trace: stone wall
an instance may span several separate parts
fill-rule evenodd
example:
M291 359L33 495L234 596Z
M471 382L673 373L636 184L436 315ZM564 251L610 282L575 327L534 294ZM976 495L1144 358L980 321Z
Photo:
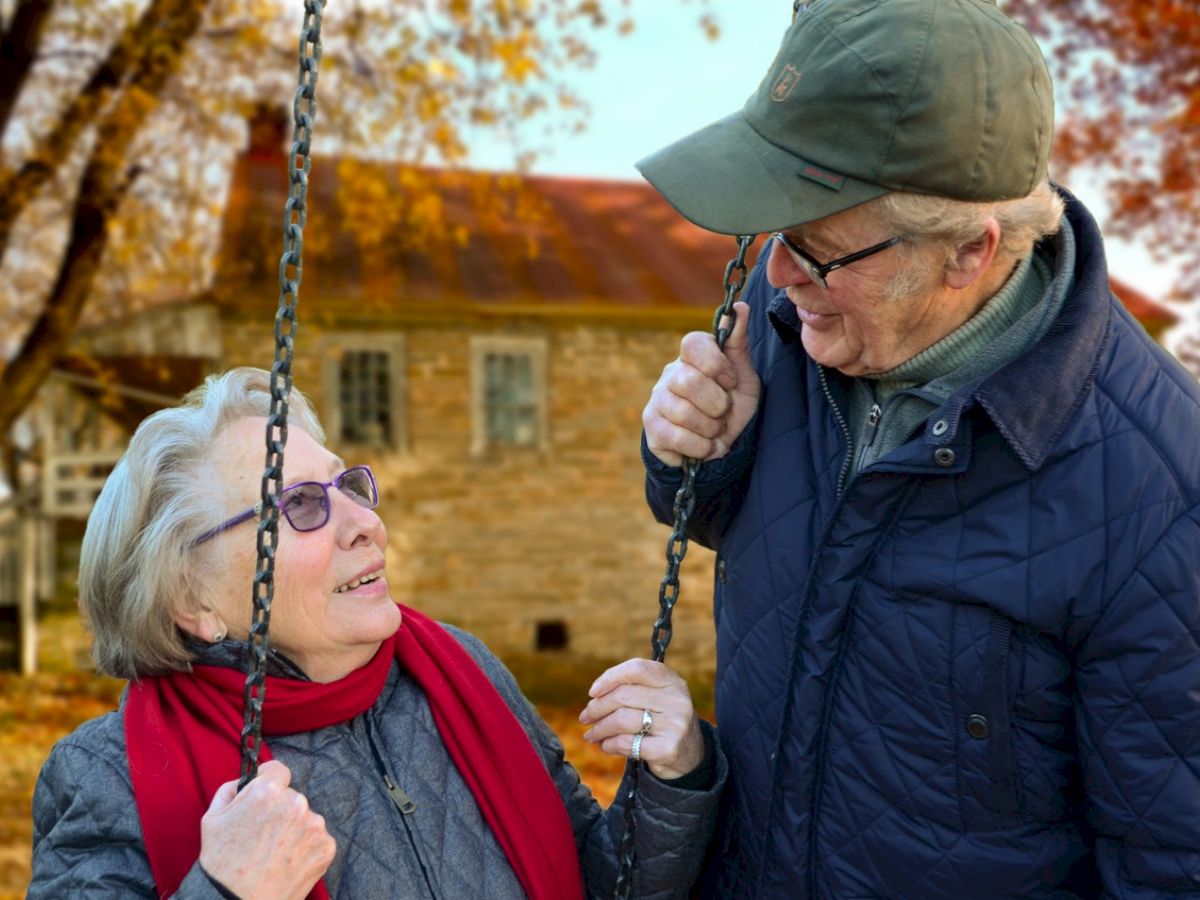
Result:
M350 462L366 461L376 469L383 497L380 511L389 529L388 577L396 599L469 629L500 653L533 652L537 623L563 623L568 631L566 652L606 660L648 654L669 529L654 522L644 502L639 443L641 410L664 364L676 355L682 332L705 325L703 314L659 325L613 319L471 316L379 326L373 333L395 333L406 349L406 447L397 452L332 447ZM540 336L547 346L548 435L543 448L471 453L470 338L481 335ZM669 661L680 670L699 673L714 668L711 610L712 552L693 544L685 562ZM273 349L267 328L253 322L228 321L223 333L225 364L268 367ZM319 353L308 351L329 343L329 333L307 324L300 335L294 374L296 385L312 397L327 420L328 398L322 396Z

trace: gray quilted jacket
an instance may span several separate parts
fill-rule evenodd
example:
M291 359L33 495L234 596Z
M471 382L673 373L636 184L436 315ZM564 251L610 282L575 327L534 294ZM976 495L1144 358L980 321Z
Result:
M371 710L342 725L270 740L271 753L291 769L293 782L325 820L339 850L324 879L332 898L519 898L525 896L512 869L442 743L422 691L394 665L383 691ZM56 745L41 772L33 800L34 831L33 876L28 898L155 897L127 765L122 715L119 710L86 723ZM683 897L696 877L714 826L717 803L727 770L723 755L705 724L715 778L709 790L691 790L662 782L647 773L640 780L634 893L639 897ZM620 799L603 811L564 758L560 742L521 693L510 673L476 638L455 629L450 629L491 679L538 749L563 799L573 827L588 896L611 895L623 814ZM371 749L372 740L380 748L392 777L416 804L412 813L402 814L385 787ZM220 898L219 890L196 863L176 894L176 898ZM224 662L238 664L227 642ZM287 663L275 660L275 675Z

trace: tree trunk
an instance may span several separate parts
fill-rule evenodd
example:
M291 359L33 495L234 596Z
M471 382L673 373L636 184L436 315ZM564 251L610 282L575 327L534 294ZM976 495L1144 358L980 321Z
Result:
M139 71L144 73L148 56L162 54L174 56L173 72L184 49L174 39L183 17L196 19L185 39L195 34L202 13L208 5L207 0L193 0L191 6L178 0L152 0L135 23L126 28L87 82L64 110L55 126L39 142L19 169L12 171L0 168L0 263L4 258L15 222L41 189L60 169L81 136L105 109L112 95L134 70L132 86L137 84ZM0 79L9 93L10 102L14 103L21 84ZM17 10L39 6L38 0L28 0ZM36 57L37 43L25 49L30 59ZM29 36L36 40L40 27ZM0 136L5 122L0 118ZM142 84L139 89L146 91L149 85ZM151 93L156 97L161 85ZM47 0L40 5L51 5Z
M35 59L45 24L54 6L52 0L21 0L14 11L9 28L0 33L0 85L4 85L4 91L0 95L0 136L5 133L22 86Z
M100 125L94 149L84 172L75 206L70 239L55 285L41 313L15 356L0 375L0 435L7 435L14 421L30 402L74 332L85 303L93 288L108 242L108 225L129 186L123 171L129 148L147 117L151 113L166 82L179 69L187 44L198 28L206 4L190 0L157 0L152 4L163 16L144 48L129 85Z

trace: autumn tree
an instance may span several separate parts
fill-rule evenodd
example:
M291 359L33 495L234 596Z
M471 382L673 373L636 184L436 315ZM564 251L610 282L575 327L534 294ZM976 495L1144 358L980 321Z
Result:
M1049 51L1057 82L1059 115L1055 151L1055 172L1061 178L1086 168L1097 175L1104 186L1111 211L1104 225L1107 233L1143 243L1160 258L1180 259L1183 273L1172 295L1176 300L1200 298L1200 139L1200 5L1193 0L1002 0L1004 10L1027 25ZM1200 370L1200 337L1197 333L1195 355Z
M159 293L179 296L203 281L219 207L220 162L238 142L248 110L263 98L290 104L296 77L297 34L303 15L303 0L0 0L0 361L0 441L8 454L11 427L63 352L86 310L104 312ZM483 128L499 133L550 108L579 110L562 77L569 68L591 62L588 34L601 27L627 27L627 0L337 0L325 9L325 51L319 81L316 153L333 148L343 154L454 166L466 157L466 132Z

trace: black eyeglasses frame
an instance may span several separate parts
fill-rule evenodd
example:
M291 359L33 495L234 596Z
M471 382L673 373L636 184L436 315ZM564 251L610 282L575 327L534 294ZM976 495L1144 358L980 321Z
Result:
M780 241L793 260L805 273L809 278L823 289L828 289L827 276L832 272L865 258L879 253L907 240L907 236L899 235L864 249L833 260L826 263L821 263L797 245L783 231L774 233L774 237Z

